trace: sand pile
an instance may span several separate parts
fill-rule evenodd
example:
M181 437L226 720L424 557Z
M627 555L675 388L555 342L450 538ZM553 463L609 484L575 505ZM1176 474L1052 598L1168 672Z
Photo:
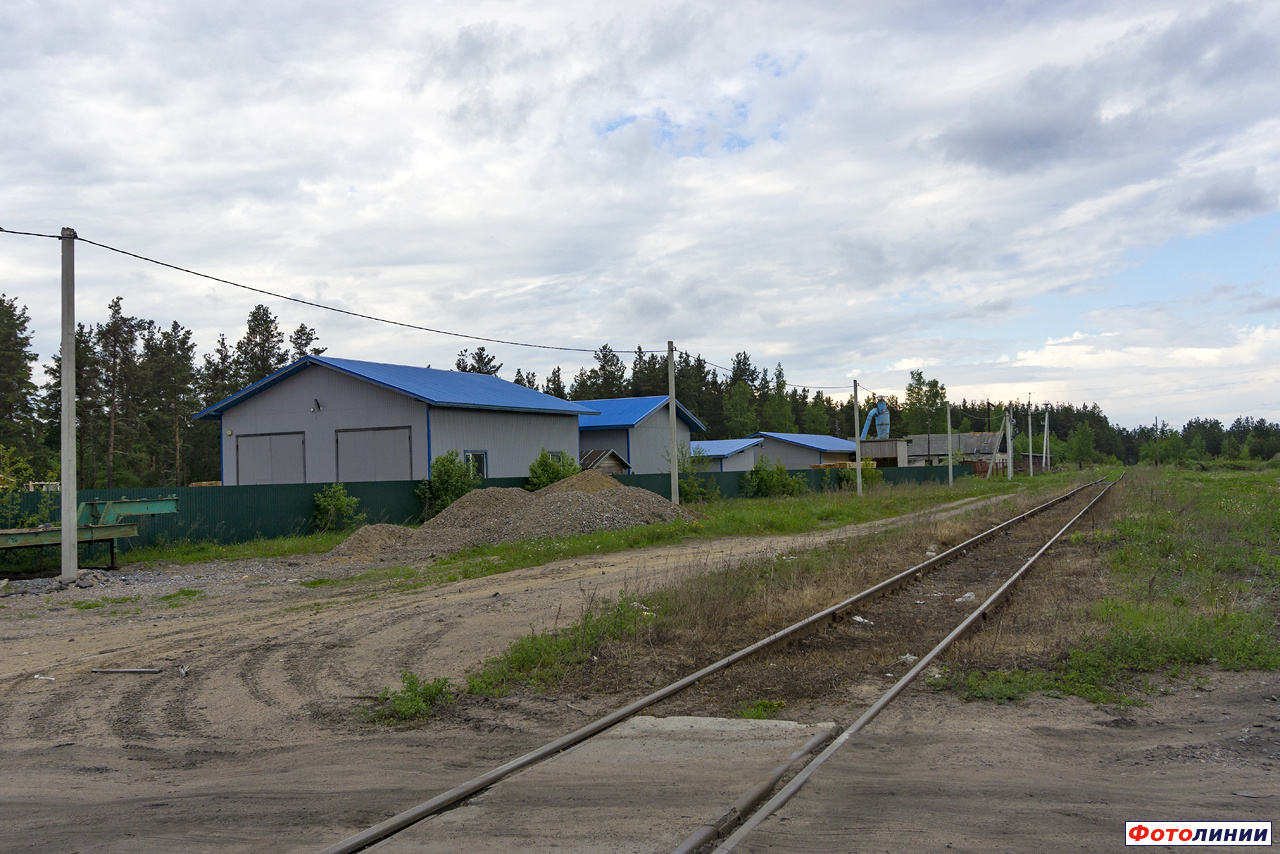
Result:
M347 561L425 560L481 545L616 530L645 524L693 519L692 515L648 490L623 486L612 478L595 470L588 470L535 492L514 488L492 488L469 492L416 530L387 525L369 525L358 530L331 554Z

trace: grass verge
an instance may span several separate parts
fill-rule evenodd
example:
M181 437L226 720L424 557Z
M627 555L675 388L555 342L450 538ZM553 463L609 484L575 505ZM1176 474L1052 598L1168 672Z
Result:
M1277 604L1280 600L1280 490L1274 478L1261 477L1257 471L1211 470L1206 472L1144 467L1131 470L1123 504L1111 525L1093 535L1104 550L1110 593L1087 608L1086 618L1092 625L1085 637L1046 666L989 668L950 674L934 684L956 688L964 698L1007 702L1040 690L1053 695L1075 695L1094 702L1130 704L1198 668L1211 665L1227 671L1280 669L1280 637L1277 632Z
M426 586L476 578L588 555L604 554L697 539L795 534L884 519L925 510L959 500L1008 494L1021 489L1041 493L1063 488L1076 478L1069 473L1012 481L968 477L957 480L952 488L942 484L881 485L867 490L862 499L848 491L812 493L791 497L717 500L692 507L701 515L697 521L664 523L576 536L521 541L474 548L441 558L428 567L377 567L350 576L312 579L302 583L311 588L367 583L390 582L399 590L409 591Z

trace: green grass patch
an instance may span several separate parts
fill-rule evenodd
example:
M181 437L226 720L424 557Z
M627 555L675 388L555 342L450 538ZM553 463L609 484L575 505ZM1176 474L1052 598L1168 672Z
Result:
M277 538L259 538L248 542L231 544L182 541L143 547L123 553L119 559L121 563L129 564L162 562L183 565L219 560L261 559L299 554L311 554L328 552L348 537L351 531L335 531Z
M1111 529L1099 530L1091 542L1107 550L1114 593L1094 605L1091 616L1098 630L1049 669L965 673L944 677L938 684L955 688L966 698L1003 702L1020 699L1036 691L1062 695L1071 694L1099 703L1134 703L1153 690L1152 675L1174 680L1209 665L1228 671L1280 669L1280 647L1274 603L1280 598L1280 483L1258 479L1255 472L1222 468L1205 471L1142 467L1131 471L1124 505L1118 511ZM1071 541L1078 544L1090 538L1074 533Z
M204 597L206 594L202 590L182 588L175 592L157 597L157 601L164 602L169 608L183 607L191 602Z
M861 499L849 491L813 493L789 497L717 500L693 507L703 517L693 522L670 522L574 536L521 541L474 548L447 556L428 567L375 568L349 577L317 578L302 583L309 588L389 581L404 590L477 578L562 560L698 539L792 534L882 519L927 509L957 500L1007 494L1023 487L1046 491L1061 489L1074 481L1070 474L1037 477L1033 482L960 478L952 488L942 484L883 485L867 490Z
M786 701L776 700L758 700L750 702L745 701L737 708L737 715L745 719L758 720L771 719L787 705Z
M466 692L488 697L503 696L516 686L539 688L563 678L570 668L585 663L598 646L608 640L616 640L632 636L653 618L653 612L640 600L622 596L617 603L605 599L588 606L579 620L565 629L543 632L531 631L530 635L512 642L504 654L485 661L480 670L467 674Z
M382 723L395 723L426 719L437 705L454 703L453 688L447 678L442 677L426 682L406 669L402 674L401 690L384 689L374 702L374 706L366 711L370 720Z

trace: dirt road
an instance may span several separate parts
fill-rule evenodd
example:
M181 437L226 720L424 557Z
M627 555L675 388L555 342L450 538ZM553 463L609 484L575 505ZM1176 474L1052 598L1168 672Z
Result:
M397 682L400 671L455 678L530 630L575 620L584 598L657 588L683 575L859 535L908 519L788 537L734 538L577 559L449 585L393 594L363 586L305 589L299 580L361 570L316 557L242 562L128 572L94 589L0 599L0 749L6 774L0 781L0 851L313 851L580 725L621 703L621 696L468 700L429 726L397 730L369 727L356 713L362 698ZM960 725L984 707L957 705L945 713ZM94 674L92 669L158 667L159 674ZM967 503L932 514L955 514L977 505Z

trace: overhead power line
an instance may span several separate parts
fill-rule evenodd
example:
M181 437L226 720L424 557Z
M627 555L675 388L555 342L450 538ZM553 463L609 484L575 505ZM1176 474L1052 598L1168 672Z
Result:
M456 332L414 324L368 314L274 292L204 273L115 247L89 239L77 234L73 239L142 261L258 294L344 315L414 330L474 341L543 350L594 354L598 351L593 348L576 348L516 341ZM839 386L820 386L787 382L787 387L795 389L811 389L815 391L835 391L859 388L874 397L876 393L864 386L849 385ZM53 235L12 230L0 228L0 232L12 234L57 239L62 239L60 235ZM733 373L731 368L708 361L705 363L728 374ZM663 349L641 350L647 354L662 354L667 351Z

